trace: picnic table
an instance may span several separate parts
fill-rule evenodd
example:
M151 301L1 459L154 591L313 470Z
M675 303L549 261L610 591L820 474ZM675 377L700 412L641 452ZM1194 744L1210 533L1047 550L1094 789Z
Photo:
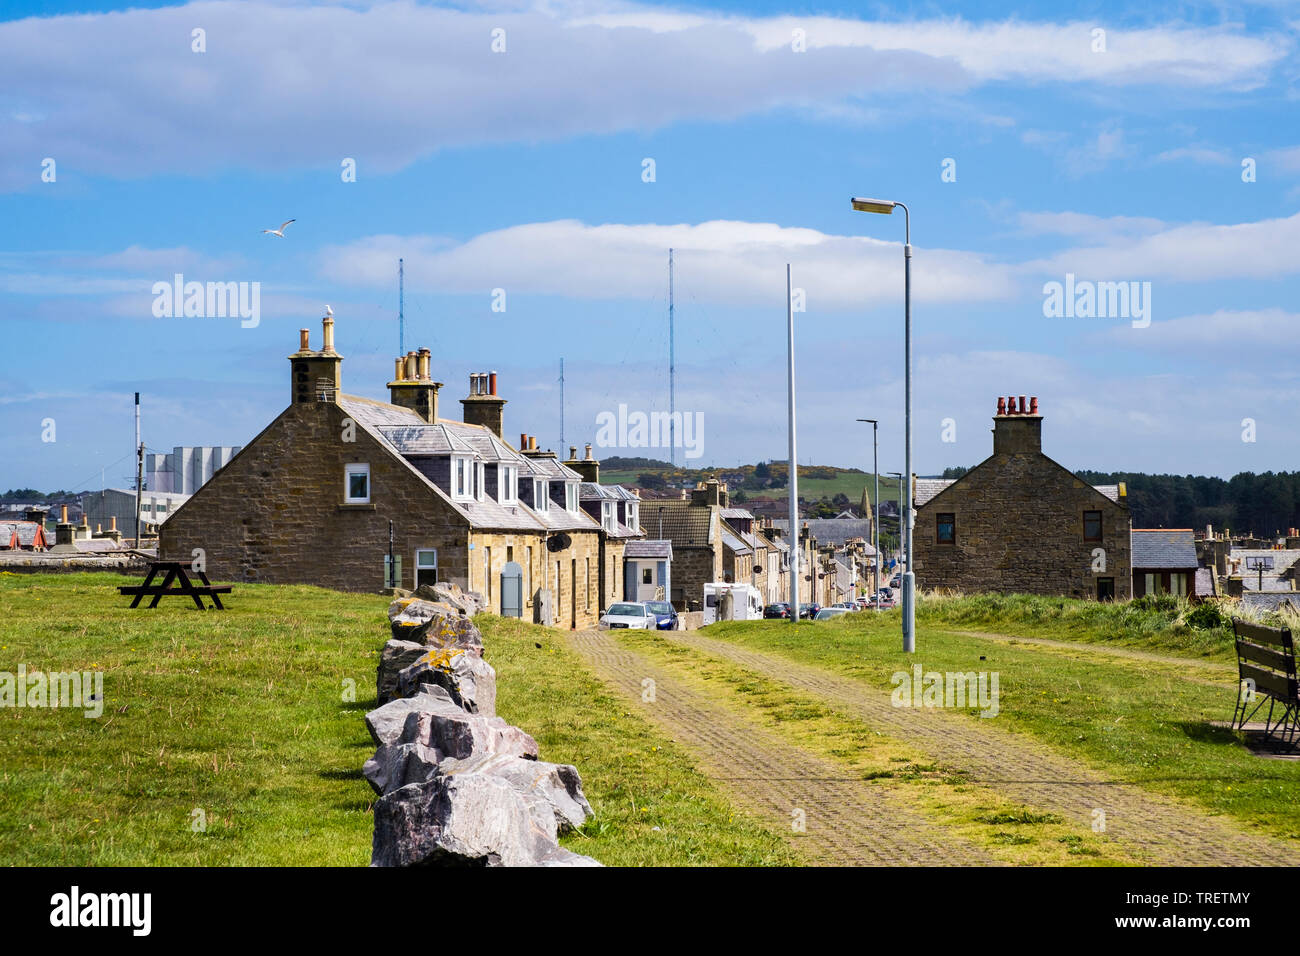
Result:
M199 610L206 610L203 597L210 597L216 609L224 609L219 595L231 593L232 586L212 586L203 570L192 570L193 574L201 581L201 586L190 579L185 566L179 562L151 562L149 571L142 585L122 586L118 588L122 595L134 595L130 608L137 608L144 596L153 596L149 608L155 608L163 596L190 596ZM165 576L160 584L154 584L156 576L165 571ZM177 582L177 587L172 587L173 581Z

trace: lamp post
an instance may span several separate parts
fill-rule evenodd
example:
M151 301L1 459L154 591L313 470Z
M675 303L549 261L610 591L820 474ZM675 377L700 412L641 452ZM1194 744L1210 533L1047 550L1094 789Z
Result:
M901 504L902 505L902 472L888 472L887 475L891 477L895 477L898 487L896 497L899 509L899 539L898 543L900 562L901 560L902 518Z
M799 557L799 530L795 403L794 325L793 321L791 275L790 265L787 263L787 314L788 336L788 396L789 472L788 479L790 540L789 557L791 580L791 623L798 624L800 610L799 587L800 562Z
M874 585L876 593L873 595L875 611L879 612L880 564L879 541L879 487L878 464L878 421L871 419L857 419L858 422L873 424L873 473L875 487L873 497L873 529L874 537L873 546L875 551L874 562Z
M904 491L900 519L903 541L904 571L902 580L903 590L903 649L905 653L915 652L915 581L913 569L912 538L912 501L910 479L912 473L911 454L911 408L912 404L910 287L912 248L910 244L910 212L905 204L895 201L855 197L851 199L852 210L888 215L897 207L902 208L905 218L905 239L904 252L905 274L905 472Z

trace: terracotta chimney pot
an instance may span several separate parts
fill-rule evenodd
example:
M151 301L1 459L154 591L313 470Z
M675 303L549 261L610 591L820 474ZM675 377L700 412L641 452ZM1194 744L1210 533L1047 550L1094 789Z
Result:
M489 394L495 396L497 393L497 377L498 373L494 370L489 373Z
M300 331L300 351L310 351L309 338L309 329L303 327Z

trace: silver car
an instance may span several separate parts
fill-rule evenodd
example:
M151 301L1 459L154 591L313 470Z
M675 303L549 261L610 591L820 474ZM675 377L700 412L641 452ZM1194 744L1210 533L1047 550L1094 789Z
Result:
M599 619L598 626L599 630L624 629L656 629L657 618L646 604L625 602L612 605Z

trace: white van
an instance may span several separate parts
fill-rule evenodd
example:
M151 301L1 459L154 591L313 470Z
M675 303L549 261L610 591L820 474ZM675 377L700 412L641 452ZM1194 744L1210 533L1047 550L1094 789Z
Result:
M722 620L762 620L763 608L762 597L758 589L751 585L720 582L712 582L703 584L704 604L702 611L702 625L706 625Z

